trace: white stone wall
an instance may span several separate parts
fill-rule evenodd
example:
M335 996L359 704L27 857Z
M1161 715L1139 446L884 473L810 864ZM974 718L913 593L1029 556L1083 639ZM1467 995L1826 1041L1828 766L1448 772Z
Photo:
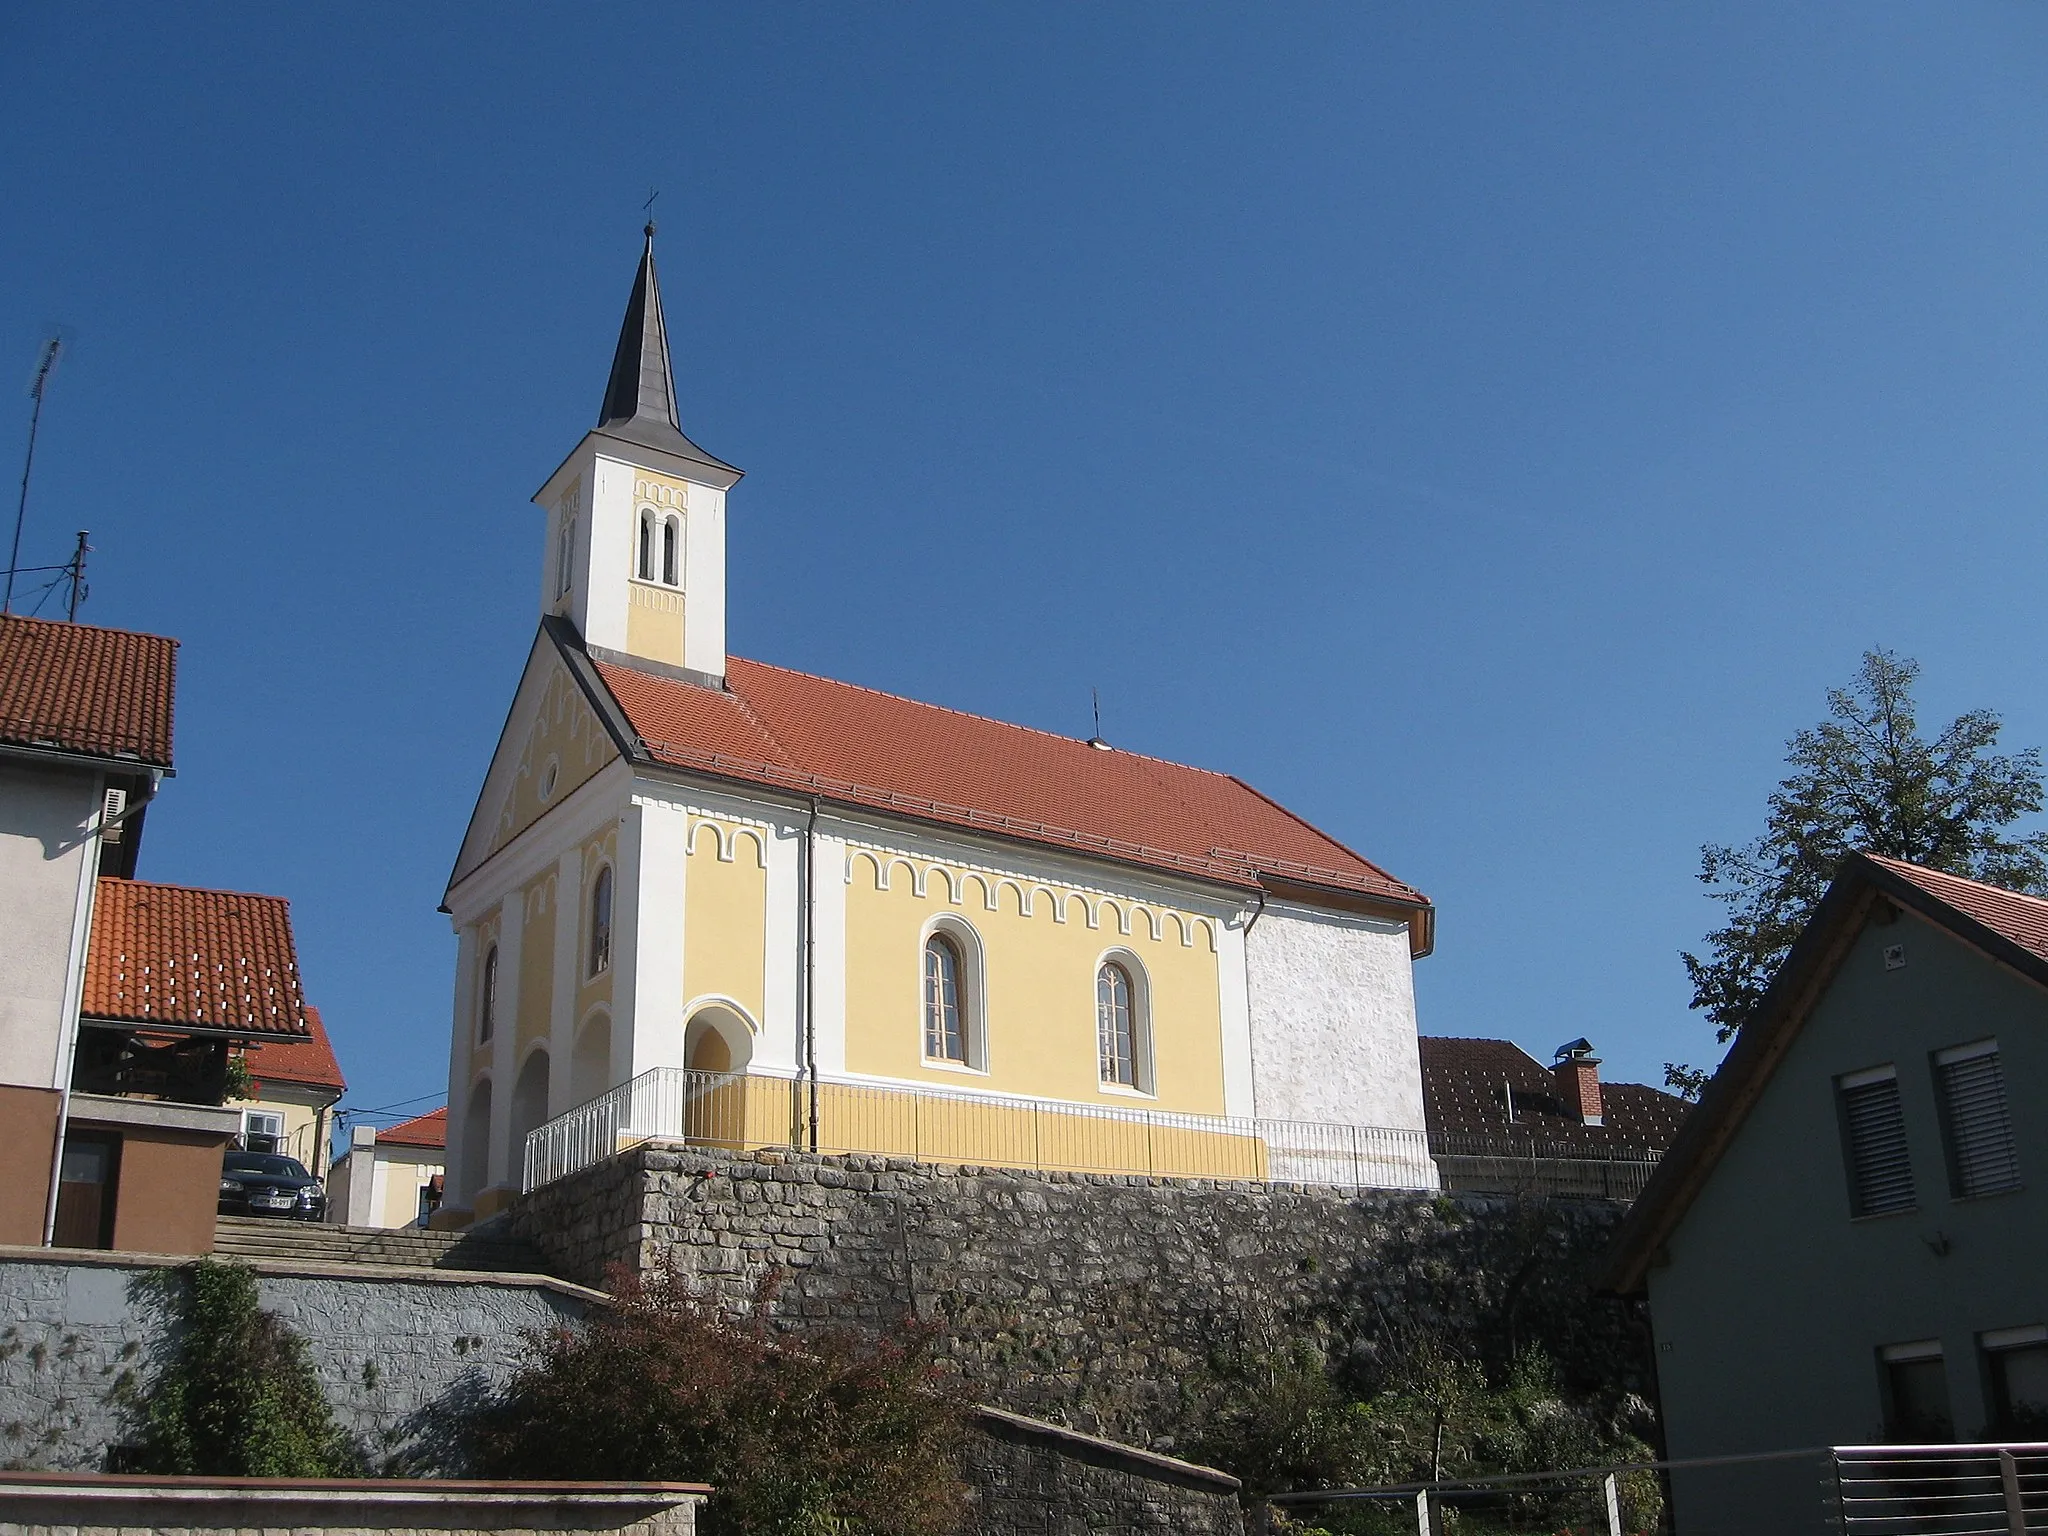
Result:
M1316 1121L1422 1130L1424 1126L1411 956L1406 925L1271 902L1243 939L1251 1026L1254 1113L1260 1118Z
M0 944L0 1082L49 1088L59 1085L58 1055L66 1017L74 937L82 920L81 893L89 895L87 860L97 860L97 840L90 836L99 781L95 773L0 764L0 905L5 909L5 942Z

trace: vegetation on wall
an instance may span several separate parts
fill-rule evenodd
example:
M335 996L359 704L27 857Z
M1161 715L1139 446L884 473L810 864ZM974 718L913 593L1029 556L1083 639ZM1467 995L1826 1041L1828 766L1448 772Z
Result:
M2022 817L2040 811L2044 798L2041 755L2031 748L2009 756L1994 751L2003 726L1997 713L1982 708L1963 713L1931 739L1920 733L1913 693L1919 664L1886 650L1866 651L1852 687L1828 691L1829 718L1788 741L1789 774L1771 795L1763 833L1743 846L1708 844L1702 848L1700 878L1725 910L1726 923L1707 936L1704 955L1682 954L1693 989L1692 1007L1705 1013L1725 1044L1752 1014L1845 856L1857 851L1900 859L2014 890L2048 892L2048 832L2012 837L2007 830ZM1667 1063L1667 1084L1695 1097L1709 1074L1700 1068Z
M643 1280L621 1267L610 1276L617 1302L582 1323L535 1338L533 1359L496 1399L469 1414L457 1432L469 1469L483 1476L696 1481L713 1486L701 1523L708 1536L937 1536L955 1529L967 1505L958 1459L966 1426L965 1400L931 1365L928 1337L915 1331L880 1339L837 1328L804 1333L800 1342L774 1339L766 1325L767 1294L758 1299L752 1322L734 1320L698 1297L675 1271L659 1271Z
M1367 1380L1347 1380L1306 1343L1216 1361L1202 1389L1206 1413L1189 1453L1240 1477L1251 1499L1289 1491L1391 1486L1646 1461L1654 1454L1640 1434L1648 1418L1646 1405L1623 1405L1619 1414L1592 1400L1564 1395L1547 1356L1533 1348L1518 1356L1498 1381L1441 1336L1423 1333L1383 1356ZM1589 1514L1598 1483L1582 1478L1566 1484L1517 1488L1467 1497L1446 1512L1447 1525L1465 1532L1556 1530ZM1415 1530L1412 1500L1337 1502L1294 1509L1302 1528L1367 1536ZM1655 1474L1633 1473L1622 1482L1626 1530L1654 1530L1663 1504Z
M242 1267L204 1259L161 1276L173 1322L165 1363L134 1397L142 1428L141 1442L122 1455L123 1470L164 1474L285 1477L348 1476L362 1471L361 1455L334 1422L303 1342L281 1319L260 1307L254 1273Z

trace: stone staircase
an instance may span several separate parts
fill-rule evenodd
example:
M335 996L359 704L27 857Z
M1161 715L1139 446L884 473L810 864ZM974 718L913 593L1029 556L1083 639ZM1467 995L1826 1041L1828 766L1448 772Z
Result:
M319 1224L293 1220L223 1215L217 1218L215 1254L223 1258L424 1268L547 1275L546 1261L531 1245L486 1227L482 1230L446 1232L414 1228L388 1229Z

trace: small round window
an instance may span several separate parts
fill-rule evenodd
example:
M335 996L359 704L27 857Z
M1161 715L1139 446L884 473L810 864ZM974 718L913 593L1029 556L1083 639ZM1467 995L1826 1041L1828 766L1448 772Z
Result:
M539 784L539 796L544 802L551 799L557 785L558 773L558 762L551 758L542 771Z

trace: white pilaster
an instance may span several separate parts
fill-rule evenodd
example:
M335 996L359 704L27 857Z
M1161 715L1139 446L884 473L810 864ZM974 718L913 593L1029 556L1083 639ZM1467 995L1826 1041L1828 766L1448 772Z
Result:
M780 1075L794 1073L800 1065L801 927L803 822L772 824L766 847L763 1015L760 1034L754 1044L752 1070Z
M1244 945L1243 914L1215 925L1225 1114L1232 1117L1251 1118L1256 1114L1252 1036Z
M471 1087L475 1029L475 982L479 956L477 928L473 925L459 928L449 1058L446 1140L446 1203L452 1208L466 1208L475 1191L462 1188L464 1130Z
M726 497L722 490L692 482L685 525L684 666L722 679L726 668Z
M686 999L683 969L688 814L682 807L666 801L636 797L619 831L620 903L616 933L622 937L623 965L614 981L614 1062L619 1060L622 1018L630 1035L628 1078L657 1066L684 1066L683 1005Z
M817 1070L824 1077L844 1076L846 1069L846 917L847 857L845 840L821 834L816 838L813 854L813 1022Z

